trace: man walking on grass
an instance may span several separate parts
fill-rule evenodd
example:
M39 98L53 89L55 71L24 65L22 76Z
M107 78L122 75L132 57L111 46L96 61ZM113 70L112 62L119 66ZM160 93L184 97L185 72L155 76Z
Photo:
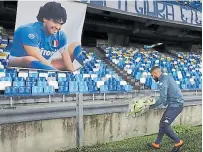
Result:
M150 106L150 109L156 108L157 106L161 105L161 104L165 106L167 105L167 107L160 121L159 128L158 136L154 143L149 143L148 146L152 147L159 150L162 139L165 134L173 140L175 144L171 152L175 152L179 150L179 149L183 144L183 140L181 140L171 128L170 126L177 116L182 112L183 108L184 100L180 89L175 81L172 76L168 75L163 75L160 68L156 66L152 68L150 72L153 78L156 82L160 81L159 82L158 86L160 90L160 96L156 103Z

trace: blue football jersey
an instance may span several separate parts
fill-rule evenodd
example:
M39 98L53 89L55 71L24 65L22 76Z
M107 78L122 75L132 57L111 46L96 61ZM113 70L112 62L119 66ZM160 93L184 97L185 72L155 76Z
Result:
M20 27L15 31L14 36L13 44L12 45L10 55L15 57L19 57L28 56L27 52L26 51L23 46L26 45L35 47L39 48L41 53L44 58L48 60L54 53L58 51L62 53L63 52L67 49L66 45L67 43L67 39L65 33L61 31L58 31L56 34L52 35L47 35L43 27L43 23L41 22L34 22L36 23L31 23Z

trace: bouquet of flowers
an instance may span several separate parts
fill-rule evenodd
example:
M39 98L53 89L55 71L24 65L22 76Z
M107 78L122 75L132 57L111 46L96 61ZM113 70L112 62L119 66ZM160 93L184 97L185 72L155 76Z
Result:
M137 116L142 114L149 110L150 105L151 105L155 104L156 100L154 97L138 97L140 98L135 98L130 101L129 106L129 115L133 115Z

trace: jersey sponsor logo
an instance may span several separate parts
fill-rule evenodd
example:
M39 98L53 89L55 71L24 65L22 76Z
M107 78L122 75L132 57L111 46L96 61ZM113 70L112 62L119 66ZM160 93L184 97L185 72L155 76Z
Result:
M59 43L58 40L52 40L51 44L52 44L53 47L58 47Z
M31 39L34 39L35 37L35 35L30 33L29 35L28 33L28 37Z
M49 51L44 49L45 48L41 48L40 51L43 57L44 56L49 57L53 55L57 50L53 51Z

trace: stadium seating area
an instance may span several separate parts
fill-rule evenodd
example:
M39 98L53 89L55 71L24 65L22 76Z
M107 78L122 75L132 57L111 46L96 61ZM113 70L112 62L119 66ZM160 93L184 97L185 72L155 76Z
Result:
M160 53L154 50L148 49L132 49L134 48L129 49L116 47L107 47L105 48L106 56L110 61L117 65L122 69L124 70L135 79L139 81L140 83L153 90L157 90L157 84L152 78L149 72L152 66L159 66L163 69L163 73L166 74L172 75L175 80L180 87L181 89L188 90L186 89L193 90L197 90L202 88L202 73L201 69L200 56L193 54L188 55L184 55L183 59L175 58ZM179 55L183 53L178 53Z
M178 0L174 1L163 1L166 2L176 4L190 7L199 11L202 12L202 2L201 1L187 0Z
M201 53L197 52L178 52L174 50L171 50L170 53L172 53L174 55L178 58L186 59L190 59L201 60Z
M73 94L81 92L84 93L99 93L120 92L118 91L127 92L132 91L132 87L127 82L122 80L118 75L103 62L96 57L94 53L86 53L86 51L83 51L83 55L85 56L86 60L85 59L86 65L79 70L73 73L65 72L50 72L40 71L26 70L8 69L6 68L7 64L7 59L9 55L9 48L12 42L13 41L9 41L7 46L6 42L1 49L0 58L0 91L4 92L5 96L26 96L30 95L39 96L43 95L64 94Z
M93 53L87 53L89 50L83 50L83 54L85 58L86 65L78 71L73 73L63 72L53 72L39 71L27 70L7 69L7 60L9 55L9 51L12 44L12 40L8 40L9 37L3 36L1 40L0 51L0 89L1 93L7 96L26 96L31 95L38 96L58 94L73 94L81 92L84 93L100 93L125 92L129 92L133 90L133 86L129 85L129 83L125 81L113 70ZM150 48L144 47L144 49L131 48L129 49L121 47L107 47L104 49L109 60L117 65L134 79L140 82L140 85L143 85L153 90L157 90L157 83L152 78L149 72L152 66L158 65L163 69L163 73L172 75L181 89L188 90L198 90L202 88L202 82L201 61L200 54L179 52L170 52L177 56L176 58L162 54Z

